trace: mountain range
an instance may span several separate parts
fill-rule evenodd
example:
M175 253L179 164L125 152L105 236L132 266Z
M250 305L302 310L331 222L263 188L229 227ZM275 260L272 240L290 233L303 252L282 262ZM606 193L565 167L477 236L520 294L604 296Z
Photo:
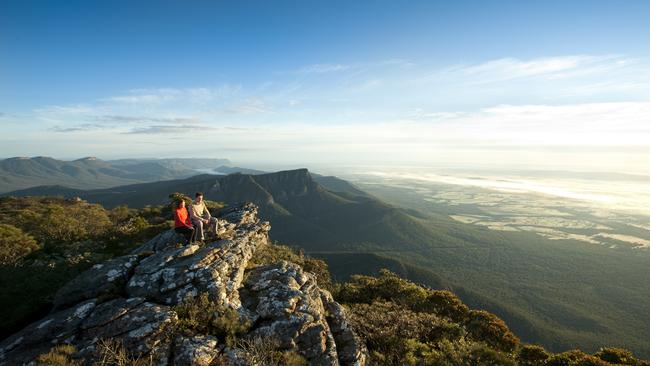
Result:
M170 192L182 192L190 195L197 191L203 191L207 199L231 204L249 201L259 206L260 217L274 223L270 235L272 240L303 249L309 254L326 260L335 279L343 280L356 273L376 274L380 268L388 268L430 288L450 288L472 307L486 309L502 317L525 341L541 343L555 352L575 347L593 350L606 343L631 349L645 357L650 354L650 348L642 339L650 339L650 329L646 316L650 312L647 263L644 258L626 255L572 241L553 241L530 234L499 232L454 221L446 215L427 214L390 205L340 179L313 174L304 169L263 174L200 175L187 178L90 190L83 190L57 186L35 187L5 194L19 196L52 195L75 196L110 207L126 204L132 207L167 204Z
M0 160L0 193L46 184L57 185L81 189L105 188L114 186L188 177L196 174L200 171L214 169L231 163L226 159L130 159L107 161L91 157L70 161L66 161L43 156L38 157L17 157Z

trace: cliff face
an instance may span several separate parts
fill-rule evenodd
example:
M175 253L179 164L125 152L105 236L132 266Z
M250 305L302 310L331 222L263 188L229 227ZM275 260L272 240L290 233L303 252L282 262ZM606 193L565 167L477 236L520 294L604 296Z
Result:
M250 350L240 346L261 339L271 340L274 348L295 352L311 365L366 365L366 348L349 326L345 311L326 290L319 288L315 276L293 263L284 261L276 264L247 269L247 265L257 248L268 243L269 223L257 220L257 206L246 204L224 211L220 221L220 240L203 246L177 247L176 243L181 241L172 230L164 232L131 253L94 266L64 286L56 295L52 313L0 343L0 365L27 364L57 344L70 344L76 348L75 357L87 364L91 363L101 342L111 340L123 346L127 353L159 365L209 365L218 359L221 364L239 365L252 364ZM178 331L179 317L176 306L205 295L214 306L235 310L242 322L251 325L239 338L244 342L227 344L214 335Z

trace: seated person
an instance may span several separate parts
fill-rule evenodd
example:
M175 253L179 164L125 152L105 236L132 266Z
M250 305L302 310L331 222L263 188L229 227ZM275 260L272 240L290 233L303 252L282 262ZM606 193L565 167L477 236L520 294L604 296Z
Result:
M197 192L193 203L190 207L190 213L191 221L194 225L196 229L196 234L197 240L204 241L205 239L205 235L204 231L213 231L215 238L217 237L218 221L216 218L212 217L203 200L203 193Z
M187 209L185 208L185 200L181 199L176 202L175 207L173 211L174 219L174 230L178 233L184 235L186 239L186 245L193 243L195 240L195 230L190 220Z

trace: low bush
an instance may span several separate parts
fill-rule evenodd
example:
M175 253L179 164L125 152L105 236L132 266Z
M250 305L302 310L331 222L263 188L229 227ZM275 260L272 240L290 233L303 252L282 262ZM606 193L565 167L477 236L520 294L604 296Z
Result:
M95 356L94 357L93 366L154 366L154 361L150 358L146 358L136 357L130 354L120 342L108 339L97 341Z
M478 310L471 310L469 313L469 318L466 323L466 327L469 333L470 337L476 340L485 342L494 348L506 352L512 352L519 343L519 339L511 332L503 320L499 318L495 315L486 311Z
M414 311L431 313L447 317L455 321L464 321L468 319L469 309L459 298L449 291L427 289L413 283L386 269L381 269L378 277L354 275L349 282L341 284L335 291L335 297L338 301L346 303L370 303L379 299L392 301Z
M520 366L543 366L550 357L550 353L540 346L536 345L524 345L519 349L517 358Z
M424 359L433 352L435 344L439 341L446 339L458 340L466 334L463 329L445 318L432 314L420 312L414 312L390 301L379 300L369 304L360 303L349 305L349 318L354 329L364 340L368 348L372 353L373 362L382 365L398 365L401 360L412 360L405 364L416 364L418 360Z
M629 350L618 348L602 348L593 356L595 356L604 361L617 364L628 365L637 365L639 362L633 355Z
M238 338L249 331L251 325L250 321L241 317L237 311L231 308L219 305L210 299L208 293L203 293L196 297L189 297L182 303L173 307L178 316L178 320L176 326L179 331L185 333L211 335L216 336L220 341L225 343L230 346L234 345Z
M73 359L73 355L77 352L74 346L66 344L53 347L49 352L37 356L36 361L36 366L80 366L81 363Z
M21 259L33 251L40 249L38 244L31 235L26 234L20 229L8 224L0 224L0 265L14 265Z
M248 263L248 268L253 268L264 265L277 263L283 260L295 263L299 265L306 271L315 274L319 287L331 291L333 287L327 264L321 260L308 257L301 252L298 252L287 246L276 244L268 244L258 248L251 259Z
M236 342L235 346L242 351L248 364L253 365L278 366L305 366L308 364L306 359L294 351L280 350L277 343L274 339L266 337L257 337L250 339L241 339Z
M572 350L553 355L548 359L546 365L549 366L573 366L577 364L577 362L587 357L587 354L579 350Z

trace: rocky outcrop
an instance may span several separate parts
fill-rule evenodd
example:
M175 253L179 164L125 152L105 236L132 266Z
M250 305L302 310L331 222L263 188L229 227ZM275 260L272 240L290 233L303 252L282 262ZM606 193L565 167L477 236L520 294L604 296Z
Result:
M182 239L171 230L160 234L131 253L94 266L61 288L54 299L54 309L51 314L0 343L0 365L28 364L57 344L73 344L77 350L76 356L86 364L90 363L100 345L107 340L119 343L131 356L149 360L158 365L209 365L217 359L224 364L240 365L251 364L245 349L228 347L212 335L177 332L178 315L174 310L175 305L204 293L217 305L234 309L253 326L243 339L271 339L278 350L291 350L303 356L310 365L365 365L366 348L347 323L345 311L325 290L319 288L315 277L294 263L286 262L245 270L257 247L267 244L270 225L257 219L257 206L245 204L223 211L219 223L220 240L204 245L181 246Z
M271 265L258 268L251 271L245 284L245 306L256 318L254 319L259 325L250 335L265 338L275 338L281 348L296 348L301 349L303 355L314 365L330 365L337 364L337 352L335 342L325 317L325 310L320 297L320 292L314 276L303 271L301 267L295 264L284 261L276 265Z

